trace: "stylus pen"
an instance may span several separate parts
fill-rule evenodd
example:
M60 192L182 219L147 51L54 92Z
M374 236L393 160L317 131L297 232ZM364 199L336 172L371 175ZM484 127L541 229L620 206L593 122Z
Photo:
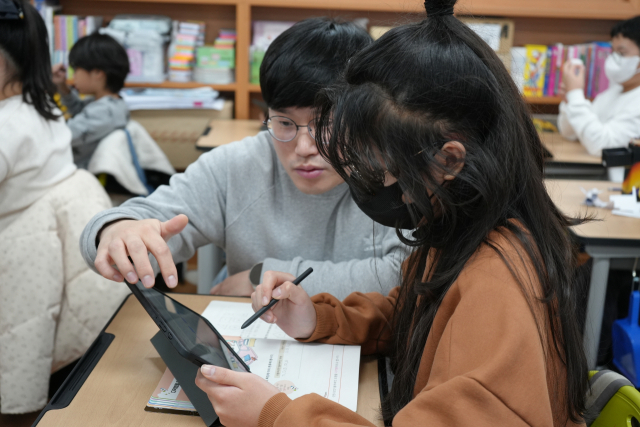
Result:
M268 310L274 306L279 300L272 298L268 305L264 306L253 315L246 321L245 321L241 327L241 329L244 329L252 324L256 320L261 316ZM300 275L300 276L295 279L292 283L297 286L300 283L309 275L313 272L313 268L309 268Z

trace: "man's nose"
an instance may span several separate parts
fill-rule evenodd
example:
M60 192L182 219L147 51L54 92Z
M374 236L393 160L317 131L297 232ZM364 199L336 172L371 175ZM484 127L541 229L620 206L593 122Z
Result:
M307 127L299 128L299 132L296 143L296 148L295 150L296 154L302 157L307 157L319 154L318 152L315 139L312 138L308 131Z

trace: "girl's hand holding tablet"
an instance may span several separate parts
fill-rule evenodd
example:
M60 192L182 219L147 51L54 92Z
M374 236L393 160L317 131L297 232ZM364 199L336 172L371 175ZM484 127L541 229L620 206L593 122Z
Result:
M209 365L203 365L198 372L195 381L197 386L207 394L221 423L227 427L250 427L257 426L262 409L270 398L279 393L277 388L259 376L249 373L235 371Z
M293 284L294 276L285 272L266 271L263 276L263 281L251 296L254 313L268 304L272 298L280 300L275 306L264 314L261 319L268 323L276 323L285 333L294 338L305 339L312 335L316 327L316 312L310 297L302 287Z

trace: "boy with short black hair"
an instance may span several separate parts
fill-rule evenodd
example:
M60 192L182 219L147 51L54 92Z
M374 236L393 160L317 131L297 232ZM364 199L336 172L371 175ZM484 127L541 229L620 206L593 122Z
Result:
M81 240L81 248L88 264L109 280L135 282L140 278L146 287L153 287L157 261L165 282L170 288L178 284L175 263L189 259L198 247L212 243L226 250L228 276L213 289L213 293L228 295L250 295L266 270L282 271L297 276L311 266L315 271L301 285L311 294L329 292L341 299L354 291L387 293L398 282L401 262L407 257L394 229L376 224L359 209L342 179L319 154L313 135L314 97L321 89L336 80L353 54L371 43L371 38L364 30L352 24L329 19L315 18L299 22L279 36L267 50L261 68L261 89L269 109L268 130L204 154L182 174L173 175L169 186L162 186L148 197L131 199L118 207L98 214L86 227Z
M125 102L117 95L122 88L129 71L129 61L125 49L113 38L105 34L94 33L79 40L70 51L69 62L74 71L74 87L80 93L93 96L93 100L82 100L66 85L66 71L62 63L53 67L53 80L62 96L61 100L72 117L67 123L72 132L72 144L74 161L78 167L88 169L89 162L99 142L105 137L115 130L124 128L129 120L129 112Z

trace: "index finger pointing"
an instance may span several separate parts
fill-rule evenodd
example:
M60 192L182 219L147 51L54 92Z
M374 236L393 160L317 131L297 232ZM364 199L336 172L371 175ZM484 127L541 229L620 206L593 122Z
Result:
M157 261L163 277L168 287L173 288L177 285L177 270L170 250L167 244L163 238L156 234L148 234L143 236L142 237L144 242L148 250L153 254Z

